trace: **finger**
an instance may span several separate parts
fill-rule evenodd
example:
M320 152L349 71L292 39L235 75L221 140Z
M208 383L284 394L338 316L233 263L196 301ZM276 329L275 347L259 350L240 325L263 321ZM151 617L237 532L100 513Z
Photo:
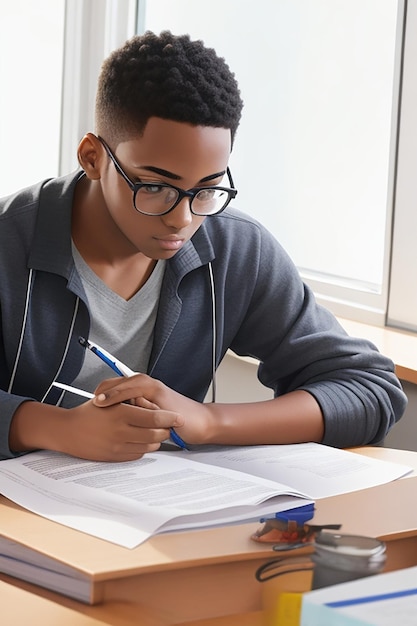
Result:
M121 462L138 460L147 454L158 451L162 443L148 444L127 443L116 451L114 450L98 455L97 460L109 462Z
M108 395L110 391L117 390L121 390L125 388L133 388L137 389L148 383L153 380L149 376L142 374L136 374L129 377L119 377L102 380L96 388L95 390L95 394L98 395L101 393ZM139 395L138 393L134 395Z
M138 397L133 399L132 400L132 404L142 408L153 409L159 409L159 406L143 397Z
M158 409L150 409L134 406L130 406L133 410L127 415L126 420L129 426L146 429L168 429L174 427L178 427L184 425L184 420L181 415L174 412Z
M120 382L124 380L124 378L122 378L118 376L119 377L110 378L102 380L97 386L95 390L95 393L104 392L118 385L120 385Z
M95 401L101 406L108 406L112 404L120 403L128 401L134 398L143 397L147 399L151 398L155 396L155 381L149 377L144 375L137 375L137 376L109 381L105 381L99 385L95 391Z
M120 433L119 439L126 440L125 431L126 428L153 429L165 429L176 428L184 425L185 421L181 415L173 411L163 410L158 408L154 409L145 408L129 404L122 404L107 406L96 406L96 399L92 399L91 402L98 411L103 412L103 416L102 420L107 417L112 428L114 424L118 424L118 429Z
M136 426L132 426L128 433L126 435L126 443L138 446L145 445L145 446L159 444L163 441L169 438L170 433L170 429L144 428Z

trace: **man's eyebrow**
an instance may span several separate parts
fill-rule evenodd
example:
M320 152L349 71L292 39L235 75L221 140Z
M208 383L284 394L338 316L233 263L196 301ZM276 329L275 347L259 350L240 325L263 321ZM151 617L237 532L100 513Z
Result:
M141 168L149 171L177 181L181 180L181 177L178 175L169 171L153 166L141 166ZM227 173L223 170L223 171L216 173L212 174L201 179L199 183L210 181L223 176Z
M223 178L226 173L226 171L224 170L222 171L205 177L199 181L200 183L209 181L220 177Z

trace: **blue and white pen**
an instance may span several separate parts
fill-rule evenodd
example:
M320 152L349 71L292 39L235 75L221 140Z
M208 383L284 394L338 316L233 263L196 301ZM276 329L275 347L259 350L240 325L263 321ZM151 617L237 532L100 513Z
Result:
M128 377L133 375L136 373L127 366L97 344L83 337L79 337L79 343L85 348L90 350L105 363L118 375ZM170 430L170 436L173 442L181 448L184 449L188 449L187 445L172 427Z
M136 373L97 344L88 340L83 337L79 337L79 343L85 348L90 350L111 368L117 375L129 377Z

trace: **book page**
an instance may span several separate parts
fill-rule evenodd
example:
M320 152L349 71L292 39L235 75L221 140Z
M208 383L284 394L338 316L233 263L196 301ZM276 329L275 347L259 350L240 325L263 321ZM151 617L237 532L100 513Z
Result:
M120 463L104 463L88 461L49 451L40 451L0 463L1 493L18 504L49 519L126 547L134 547L162 528L167 531L172 520L176 529L242 521L255 521L262 516L310 502L285 485L223 468L204 465L171 453L152 453L136 461ZM181 522L175 523L177 517Z
M7 574L45 587L85 602L90 602L90 586L88 578L85 574L78 572L71 567L15 542L11 541L4 537L0 537L0 571Z
M296 490L304 493L314 500L367 488L390 482L412 472L411 467L375 459L339 449L315 443L304 444L233 447L212 446L206 447L200 451L197 448L190 452L173 452L183 457L190 455L194 460L212 465L217 465L287 484Z
M2 494L25 508L58 522L126 547L134 547L156 532L202 527L241 521L255 521L262 517L325 497L349 492L389 482L411 471L408 467L378 460L318 444L235 447L214 446L203 450L159 452L148 454L136 461L121 463L98 463L47 451L36 452L0 463L0 489Z

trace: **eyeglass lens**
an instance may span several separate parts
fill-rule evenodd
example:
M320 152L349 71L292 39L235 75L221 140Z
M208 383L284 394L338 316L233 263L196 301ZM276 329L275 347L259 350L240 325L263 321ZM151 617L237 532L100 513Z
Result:
M134 201L136 209L141 212L155 215L164 213L168 211L174 206L178 199L180 194L175 188L165 185L150 184L143 186L136 190ZM190 200L193 212L202 215L210 215L220 211L227 203L229 199L229 192L218 188L204 188L197 191Z

